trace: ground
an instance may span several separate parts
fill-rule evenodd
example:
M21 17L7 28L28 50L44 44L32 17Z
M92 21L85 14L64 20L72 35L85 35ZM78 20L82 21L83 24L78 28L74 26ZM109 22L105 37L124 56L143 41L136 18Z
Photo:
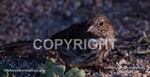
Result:
M84 20L87 15L92 12L102 12L108 16L116 30L116 35L117 41L115 44L115 48L110 55L109 58L110 61L105 69L109 69L106 71L98 71L94 69L90 68L83 68L86 72L86 77L108 77L106 76L115 77L127 77L125 76L132 77L150 77L150 53L149 55L150 47L150 42L148 38L150 35L150 10L149 12L150 4L150 0L139 0L141 1L133 0L127 0L123 1L119 0L110 0L112 1L105 0L103 3L103 0L95 0L91 1L83 0L72 0L74 1L64 0L61 1L57 0L54 1L50 0L2 0L0 3L0 45L11 43L11 42L33 40L39 38L44 39L49 37L57 32L62 30L68 27L72 24ZM22 49L15 49L16 53L10 53L13 51L9 51L9 54L0 53L0 58L3 64L7 65L12 68L38 68L38 64L42 64L48 58L46 52L42 51L33 51L27 48ZM40 73L12 73L14 76L21 77L27 76L36 77L40 76ZM121 67L125 68L126 67L136 67L129 69L120 69Z

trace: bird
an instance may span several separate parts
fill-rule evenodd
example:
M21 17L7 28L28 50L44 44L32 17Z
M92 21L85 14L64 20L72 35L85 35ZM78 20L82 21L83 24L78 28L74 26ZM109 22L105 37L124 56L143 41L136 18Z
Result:
M61 31L51 36L50 39L52 39L54 41L56 39L66 39L68 41L72 39L77 40L75 39L80 39L82 41L86 40L86 42L87 42L92 39L101 39L99 38L108 39L115 39L115 30L112 24L108 18L107 17L107 16L101 13L93 13L86 17L85 21L79 22L72 25L68 28ZM107 44L108 48L106 49L104 45L102 48L98 48L101 46L97 46L97 48L96 49L92 49L87 46L85 49L79 48L81 47L74 48L75 44L74 42L71 42L68 49L67 47L68 46L64 43L56 49L54 50L58 51L58 53L63 61L70 67L83 67L92 66L101 67L101 65L103 62L102 60L106 58L113 48L112 44L113 46L115 42L116 41L108 41ZM95 45L94 42L98 42L99 41L94 41L89 45ZM82 46L84 46L83 42L81 45Z
M73 39L74 40L79 40L84 41L86 42L81 44L80 43L81 47L77 47L75 48L76 43L75 42L71 42L68 47L66 43L61 44L63 45L56 46L58 47L56 48L53 47L51 50L48 51L53 51L53 50L57 52L60 57L65 64L70 67L83 67L92 66L101 67L101 64L105 63L103 61L109 54L113 48L115 41L109 41L106 43L107 47L106 49L106 46L100 46L97 40L97 39L103 38L104 39L115 39L115 30L111 22L105 14L99 13L93 13L89 15L88 15L84 21L78 22L63 30L58 32L50 37L48 38L54 41L58 39L61 39L65 42L65 40L68 41ZM5 46L0 46L0 50L7 49L11 48L11 49L15 47L23 47L20 45L26 45L31 44L29 45L33 44L33 41L28 41L30 42L22 42L4 45ZM95 49L91 49L88 45L88 44L93 47L97 47ZM87 43L91 40L93 40L89 43ZM86 48L80 48L83 47L86 46ZM96 40L94 40L95 38Z

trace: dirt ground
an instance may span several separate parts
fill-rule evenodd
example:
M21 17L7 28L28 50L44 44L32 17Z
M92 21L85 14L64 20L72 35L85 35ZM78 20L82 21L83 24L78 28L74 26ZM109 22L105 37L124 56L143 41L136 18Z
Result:
M44 0L1 0L0 3L0 45L7 44L12 42L21 41L33 40L37 38L45 39L49 37L57 32L62 30L68 27L72 24L81 21L83 21L88 14L94 12L102 12L108 16L116 30L116 35L117 41L115 45L115 49L112 52L109 57L110 61L104 71L98 71L92 68L83 68L86 72L86 77L150 77L150 10L150 0L124 0L126 1L118 0L89 0ZM46 52L40 51L33 51L27 48L22 49L12 50L17 52L15 53L10 53L13 51L9 51L9 54L1 53L0 51L0 60L3 67L18 68L24 68L28 69L32 68L35 69L46 60L47 56ZM11 77L41 77L39 73L11 73Z

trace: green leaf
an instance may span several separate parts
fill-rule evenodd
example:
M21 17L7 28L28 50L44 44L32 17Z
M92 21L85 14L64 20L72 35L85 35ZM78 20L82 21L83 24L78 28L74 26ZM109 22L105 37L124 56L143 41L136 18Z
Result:
M73 68L67 72L64 77L85 77L85 72L82 70L77 69L79 68Z
M45 77L55 77L60 76L58 77L63 77L65 70L65 66L63 65L58 65L56 64L54 59L51 59L47 61L44 66L45 72Z
M44 77L85 77L85 72L82 70L77 69L79 68L73 68L70 70L64 75L64 74L66 67L63 65L58 65L56 64L54 59L51 59L47 61L46 62L44 65L45 72Z
M9 72L7 71L4 77L9 77Z

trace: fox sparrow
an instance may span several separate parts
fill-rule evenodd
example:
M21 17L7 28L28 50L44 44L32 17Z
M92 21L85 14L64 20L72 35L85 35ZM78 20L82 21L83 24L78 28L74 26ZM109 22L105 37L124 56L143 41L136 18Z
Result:
M100 13L96 13L98 14L92 14L88 16L84 22L80 22L72 25L68 28L57 33L50 37L50 39L54 41L58 39L62 39L63 41L62 45L57 46L57 48L52 48L57 51L58 51L58 53L64 62L71 67L78 67L95 66L102 66L100 65L104 62L102 60L106 58L106 57L109 53L113 47L114 41L107 41L107 42L103 41L99 41L99 39L105 39L109 40L110 39L114 39L115 37L115 31L111 23L105 15ZM28 42L25 42L11 44L3 46L0 46L0 50L17 47L20 47L20 45L28 45L28 43L31 45L34 42L32 41ZM73 40L77 42L75 42L71 41L71 43L70 40ZM102 45L100 45L104 42L106 43ZM69 41L68 43L64 43L67 41Z
M76 43L71 41L68 47L66 43L64 43L61 45L56 49L54 50L57 50L60 56L65 63L71 67L78 67L95 66L99 66L103 63L102 60L106 57L113 47L114 41L107 41L105 44L107 45L100 46L100 44L94 44L100 42L94 40L95 38L96 40L101 38L104 39L114 39L115 37L115 31L111 23L105 15L100 13L95 13L97 14L92 14L87 17L85 21L77 23L72 25L68 28L57 33L53 35L50 39L54 40L58 39L66 39L66 41L72 40L79 40L83 41L86 40L86 43L85 43L78 41L82 47L79 47L79 46L75 48ZM87 43L92 47L92 46L96 46L96 48L94 49L92 49L88 46L87 45ZM85 48L81 48L84 47L85 45L88 47ZM90 43L88 43L89 41L91 42ZM93 39L92 41L90 41L92 39ZM62 41L65 42L64 40Z

